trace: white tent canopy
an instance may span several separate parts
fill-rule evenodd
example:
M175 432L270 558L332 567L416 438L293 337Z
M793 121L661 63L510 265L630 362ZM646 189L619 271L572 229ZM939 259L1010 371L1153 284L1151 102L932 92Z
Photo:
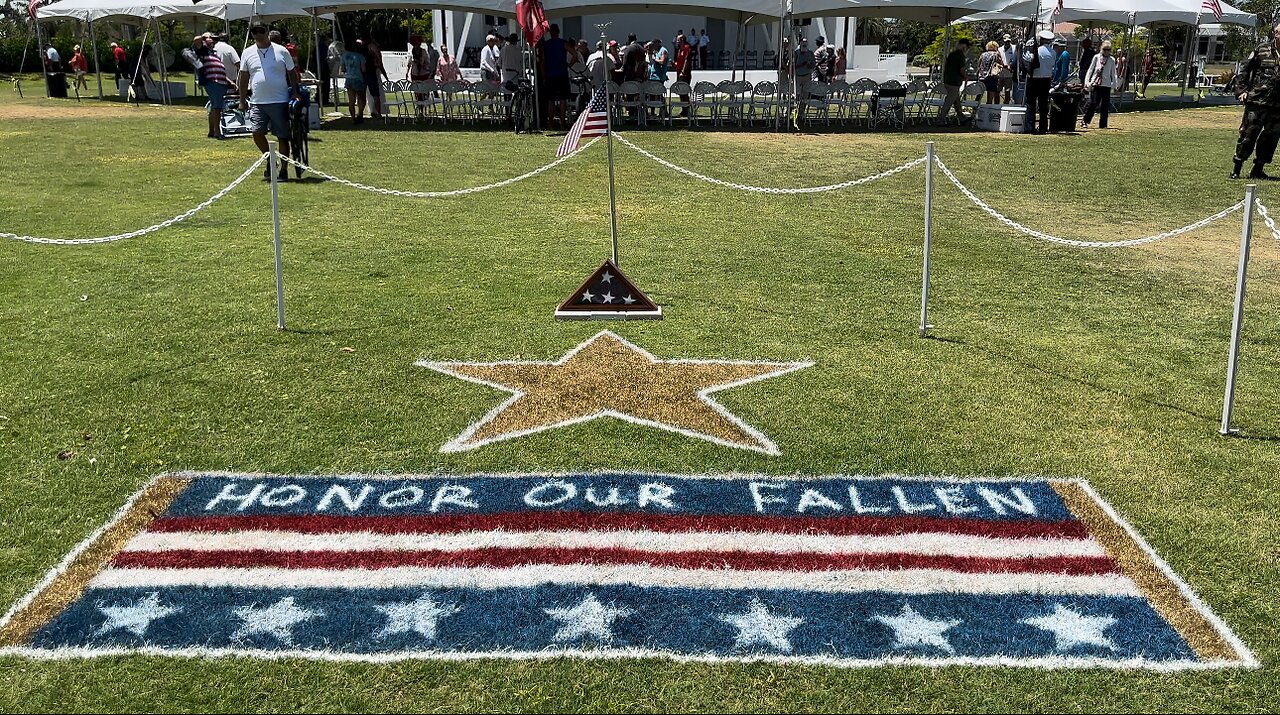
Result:
M98 21L106 19L154 19L170 17L191 16L217 17L215 10L208 8L201 8L188 3L161 5L140 5L124 0L60 0L37 9L37 19L56 19L60 18L77 19L83 21Z
M549 17L622 13L666 13L700 15L731 20L742 20L754 16L756 22L777 20L785 14L781 0L649 0L642 2L631 0L543 0L544 12ZM952 17L970 13L1000 10L1012 0L791 0L791 13L796 17L839 16L888 17L944 22L949 11ZM481 13L511 18L515 13L515 0L259 0L264 8L270 8L277 2L297 2L305 7L314 7L326 12L394 8L422 8Z
M311 6L300 0L203 0L195 4L184 2L177 4L149 5L139 5L129 0L60 0L37 9L37 18L42 20L63 18L90 21L125 19L168 19L182 17L204 17L223 20L240 20L255 16L268 18L275 17L306 16L310 14L306 8Z
M1200 0L1064 0L1063 12L1055 16L1053 12L1055 6L1052 0L1044 0L1039 4L1033 0L1019 0L998 11L977 13L962 18L956 22L1002 21L1028 21L1040 10L1039 23L1069 22L1085 24L1090 22L1101 23L1148 25L1162 23L1196 24L1200 23L1231 24L1256 27L1256 16L1242 11L1224 2L1220 2L1224 13L1220 21L1201 7Z

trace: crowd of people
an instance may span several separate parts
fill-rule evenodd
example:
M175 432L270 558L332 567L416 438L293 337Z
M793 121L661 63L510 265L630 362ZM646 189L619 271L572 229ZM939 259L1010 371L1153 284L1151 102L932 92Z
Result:
M1107 129L1112 91L1121 88L1126 74L1126 58L1115 56L1112 43L1104 40L1096 51L1090 38L1081 40L1079 62L1074 62L1067 48L1067 42L1045 29L1024 46L1018 47L1007 33L1000 42L988 41L975 63L969 56L972 41L962 37L944 61L942 75L945 98L937 117L939 123L945 122L953 108L958 122L967 123L973 118L964 114L960 100L961 90L967 82L982 82L985 102L1007 104L1015 100L1016 81L1022 79L1025 109L1023 132L1042 134L1049 130L1050 97L1055 91L1077 94L1083 97L1084 112L1076 128L1088 130L1096 114L1099 118L1099 128ZM1146 82L1150 81L1150 52L1146 60Z

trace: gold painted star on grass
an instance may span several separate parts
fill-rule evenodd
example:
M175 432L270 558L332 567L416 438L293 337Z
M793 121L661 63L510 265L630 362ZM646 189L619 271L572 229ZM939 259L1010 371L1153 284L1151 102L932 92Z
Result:
M713 442L721 445L778 455L777 445L709 397L714 392L810 367L810 362L783 363L692 359L661 360L609 331L602 331L554 362L526 362L508 361L489 363L419 361L416 365L511 393L511 397L442 447L441 452L467 451L491 443L609 416Z

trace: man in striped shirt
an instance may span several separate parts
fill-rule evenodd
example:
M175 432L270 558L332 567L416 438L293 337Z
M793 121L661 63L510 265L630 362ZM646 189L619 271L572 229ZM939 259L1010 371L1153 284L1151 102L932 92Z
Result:
M198 45L196 52L200 64L197 70L197 80L209 97L208 114L208 138L222 139L221 126L221 117L227 91L230 86L225 67L217 50L213 38L206 34Z

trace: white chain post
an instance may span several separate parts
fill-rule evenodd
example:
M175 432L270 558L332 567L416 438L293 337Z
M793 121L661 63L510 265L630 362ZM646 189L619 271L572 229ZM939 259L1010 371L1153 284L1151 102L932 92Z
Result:
M280 211L278 189L278 173L282 165L277 148L279 144L270 146L270 162L269 166L273 216L274 248L275 260L278 330L285 330L285 306L283 274L281 228L280 227Z
M29 236L4 232L0 232L0 237L27 243L49 245L93 245L113 242L149 234L184 221L204 210L225 196L249 177L268 159L268 154L263 154L237 178L221 190L197 206L179 215L148 227L121 234L94 238L78 239L63 239Z
M928 322L928 300L930 281L932 224L934 141L926 142L926 154L924 212L924 244L922 278L921 309L919 332L921 338L927 337L930 326Z
M1042 240L1063 245L1086 248L1121 248L1137 246L1174 237L1206 226L1244 208L1245 202L1241 201L1217 213L1187 225L1162 233L1141 238L1115 241L1084 241L1061 238L1035 230L1019 223L999 213L958 180L940 157L937 161L938 167L957 189L979 208L1000 222L1026 235Z
M1252 229L1253 208L1255 204L1256 184L1246 185L1246 194L1238 270L1231 339L1229 351L1223 413L1220 433L1225 436L1231 435L1236 431L1231 427L1239 349L1244 311L1244 301L1246 289L1247 267L1249 258Z

